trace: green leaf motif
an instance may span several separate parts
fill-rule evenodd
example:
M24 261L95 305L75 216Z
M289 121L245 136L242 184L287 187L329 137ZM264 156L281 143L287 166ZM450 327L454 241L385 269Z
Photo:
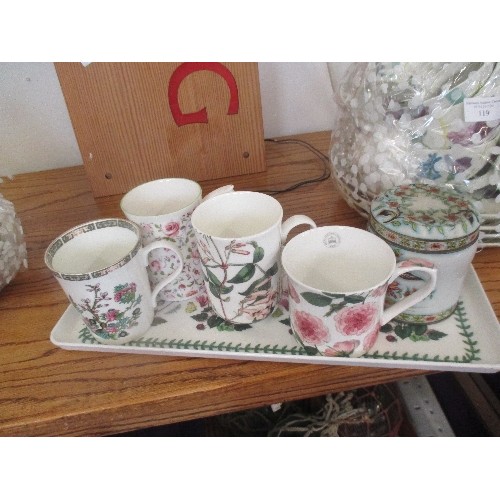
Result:
M211 328L217 327L224 322L224 319L223 319L216 315L212 315L214 316L210 316L207 321L207 325Z
M164 319L160 317L157 316L153 318L152 326L155 326L166 323L167 321Z
M438 340L446 336L447 336L447 334L443 332L435 330L429 330L427 334L430 340Z
M211 292L216 298L220 298L220 288L210 281L209 282L209 288Z
M216 327L218 331L225 332L229 332L234 331L234 325L228 322L224 321L223 322L217 325Z
M206 268L207 273L209 282L214 284L218 286L222 285L220 281L214 273L209 270L211 269Z
M238 284L243 283L248 281L252 278L255 273L256 268L254 264L249 263L242 267L240 270L232 279L228 280L228 283Z
M344 298L345 302L351 304L360 303L364 302L365 299L366 298L360 295L346 295Z
M233 289L232 285L228 287L222 285L222 283L209 271L210 275L211 275L218 281L209 280L209 287L212 294L218 298L221 298L221 295L230 293Z
M428 336L424 335L417 335L414 333L412 333L409 338L411 341L415 342L426 341L430 341L430 339Z
M337 312L341 310L345 306L345 302L341 302L343 303L332 304L331 303L330 308L328 311L325 315L326 317L330 316L335 312Z
M123 294L118 302L126 304L132 303L135 299L135 292L131 290L131 291L128 292Z
M305 351L307 355L312 356L314 356L318 354L319 352L317 348L316 347L308 346L304 346Z
M413 337L412 340L418 340L417 337L423 336L427 330L427 325L411 324L402 323L397 325L394 330L395 334L402 339Z
M232 291L234 287L232 285L228 287L224 286L219 287L221 295L222 294L228 294Z
M256 246L254 252L253 259L253 263L255 263L259 262L263 259L264 255L264 250L262 247L258 246Z
M280 317L284 314L282 310L279 307L275 309L272 314L271 317L275 318L279 318Z
M275 263L271 268L266 271L265 275L269 277L269 276L273 276L277 273L279 268L278 267L278 263Z
M304 292L301 294L304 299L311 304L320 307L325 307L331 304L332 300L332 298L326 296L321 294L317 294L312 292Z
M240 295L247 296L257 290L266 290L270 288L271 286L271 281L269 281L267 276L258 279L253 282L248 289L243 292L240 292Z
M234 324L234 330L237 331L243 331L251 328L253 327L249 324Z
M199 314L198 314L191 316L194 320L199 322L203 322L207 320L209 316L207 313L201 313Z

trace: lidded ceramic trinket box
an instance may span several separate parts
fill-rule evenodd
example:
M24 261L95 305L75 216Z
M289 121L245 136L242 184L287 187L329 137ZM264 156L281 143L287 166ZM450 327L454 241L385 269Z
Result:
M383 193L372 201L368 229L382 238L391 246L396 255L397 261L410 261L413 265L432 266L438 270L436 288L431 295L396 318L398 320L411 323L432 323L440 321L450 316L457 306L465 277L477 249L480 222L477 212L469 199L446 187L416 183L393 188ZM396 301L420 288L427 278L424 273L414 272L401 275L391 286L387 294L388 302Z

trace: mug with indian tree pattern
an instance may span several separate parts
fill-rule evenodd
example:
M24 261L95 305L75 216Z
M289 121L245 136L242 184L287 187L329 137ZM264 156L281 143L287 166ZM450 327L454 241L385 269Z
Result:
M144 247L141 246L140 229L134 222L123 219L110 218L88 222L70 229L55 239L48 247L45 253L45 264L51 271L71 303L81 315L83 320L93 337L100 343L114 345L126 343L147 332L153 321L157 296L160 291L180 274L182 267L182 258L176 249L169 242L155 241ZM167 247L176 254L181 263L170 276L163 279L152 290L146 270L149 253L155 249Z

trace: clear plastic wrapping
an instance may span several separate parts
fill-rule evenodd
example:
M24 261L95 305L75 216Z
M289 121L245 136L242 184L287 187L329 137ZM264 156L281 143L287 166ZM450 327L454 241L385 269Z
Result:
M469 194L483 219L499 217L500 213L500 111L500 63L479 62L425 63L392 62L351 63L340 82L331 81L340 112L333 129L330 154L333 177L348 203L364 216L368 216L371 200L382 192L397 185L419 182L445 185L459 192ZM484 108L484 117L474 116L474 121L466 121L465 108L482 99L491 97L489 107Z
M13 203L7 200L0 194L0 290L4 288L12 279L17 273L22 266L27 267L27 257L26 246L22 227L19 219L16 215Z

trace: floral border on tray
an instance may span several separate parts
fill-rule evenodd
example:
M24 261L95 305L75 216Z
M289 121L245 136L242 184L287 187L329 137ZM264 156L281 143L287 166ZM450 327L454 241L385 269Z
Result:
M244 353L308 356L318 355L301 345L284 345L261 342L256 344L251 342L238 342L216 339L212 340L173 338L161 338L152 336L140 338L129 342L126 346L166 349ZM463 355L431 355L423 353L413 353L392 351L379 352L379 350L365 354L361 358L372 359L466 363L480 360L478 342L474 338L463 302L461 300L452 316L456 323L458 333L461 337L464 350ZM421 342L423 346L428 341L438 341L448 335L435 329L433 325L411 325L402 323L392 322L382 328L381 332L389 342ZM203 298L197 300L197 307L192 301L185 305L183 313L189 314L202 328L194 327L199 330L212 329L220 332L243 331L236 325L225 325L223 321L210 320L214 315L208 310L209 306L205 303ZM287 310L287 302L285 297L280 303L272 315L272 319L286 326L290 326ZM78 340L85 344L94 344L98 343L92 336L86 326L79 331ZM168 322L161 316L156 316L155 324L160 324ZM173 309L167 312L171 314L179 311L180 305L176 304ZM253 325L243 325L251 329ZM289 329L290 335L294 333ZM291 337L297 340L295 336Z

